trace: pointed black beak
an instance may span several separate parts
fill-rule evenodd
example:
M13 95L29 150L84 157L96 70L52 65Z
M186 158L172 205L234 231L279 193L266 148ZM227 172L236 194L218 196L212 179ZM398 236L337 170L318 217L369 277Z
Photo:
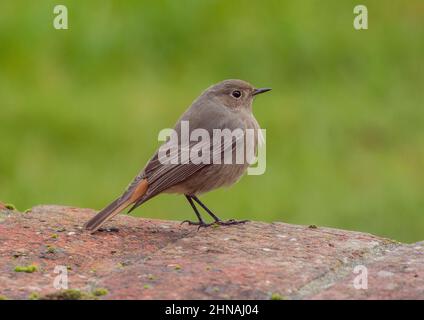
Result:
M263 93L267 92L273 89L269 88L258 88L260 89L255 89L252 94L253 96Z

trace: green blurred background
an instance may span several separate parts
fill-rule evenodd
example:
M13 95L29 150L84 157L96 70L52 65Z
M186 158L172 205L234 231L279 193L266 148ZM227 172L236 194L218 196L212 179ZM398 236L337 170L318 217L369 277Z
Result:
M267 129L267 172L261 176L247 176L229 190L218 190L202 197L210 208L223 217L322 225L368 232L408 242L424 240L424 68L424 0L363 1L214 1L210 0L128 1L62 1L2 1L0 12L0 200L14 204L21 210L39 204L62 204L82 207L101 208L120 193L158 147L157 134L161 129L173 126L177 118L200 92L210 85L226 78L240 78L259 86L272 86L273 91L256 99L254 112L262 127ZM163 195L148 202L136 211L135 215L165 219L195 218L183 196ZM369 12L369 31L353 30L353 7L358 4L367 4ZM69 30L55 30L52 25L55 4L65 4L69 11Z

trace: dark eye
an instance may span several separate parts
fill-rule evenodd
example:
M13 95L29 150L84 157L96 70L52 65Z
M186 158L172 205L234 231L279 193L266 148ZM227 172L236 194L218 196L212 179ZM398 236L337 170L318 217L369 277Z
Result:
M240 98L242 94L241 93L239 90L236 90L232 92L232 96L236 98Z

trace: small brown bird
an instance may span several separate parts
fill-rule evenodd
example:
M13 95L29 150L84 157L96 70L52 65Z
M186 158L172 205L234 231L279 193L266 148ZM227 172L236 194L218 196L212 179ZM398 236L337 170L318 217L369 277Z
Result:
M102 210L98 214L85 224L85 228L93 232L100 228L105 222L131 205L130 212L148 200L161 193L171 193L184 194L198 218L198 222L183 221L201 227L206 227L213 224L230 225L247 222L246 220L238 221L232 220L222 221L198 199L198 195L223 186L229 186L238 181L247 169L249 165L248 161L226 163L223 159L227 150L236 159L236 142L232 139L230 144L224 144L220 141L209 144L210 158L218 156L221 161L204 161L200 163L193 161L175 163L171 161L165 162L159 149L122 195ZM233 132L241 129L244 134L248 128L258 134L260 127L252 113L252 105L253 99L256 95L272 90L268 88L255 89L251 84L241 80L225 80L212 86L203 92L191 105L180 118L174 128L179 138L176 150L176 156L182 157L184 151L181 132L183 122L188 121L190 134L197 129L207 130L211 137L217 129L223 130L228 129ZM197 208L195 202L199 205L213 218L214 222L209 224L204 221ZM256 154L259 135L255 134L254 147ZM199 141L190 141L188 147L194 147Z

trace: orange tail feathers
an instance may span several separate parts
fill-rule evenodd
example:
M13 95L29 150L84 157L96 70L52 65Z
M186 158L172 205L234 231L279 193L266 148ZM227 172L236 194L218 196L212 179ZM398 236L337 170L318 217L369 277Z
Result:
M84 226L85 229L94 232L97 230L107 221L124 210L143 196L146 192L148 188L148 184L146 179L143 179L137 184L133 190L128 190L124 196L117 199L110 204L102 210L95 216L87 222Z

